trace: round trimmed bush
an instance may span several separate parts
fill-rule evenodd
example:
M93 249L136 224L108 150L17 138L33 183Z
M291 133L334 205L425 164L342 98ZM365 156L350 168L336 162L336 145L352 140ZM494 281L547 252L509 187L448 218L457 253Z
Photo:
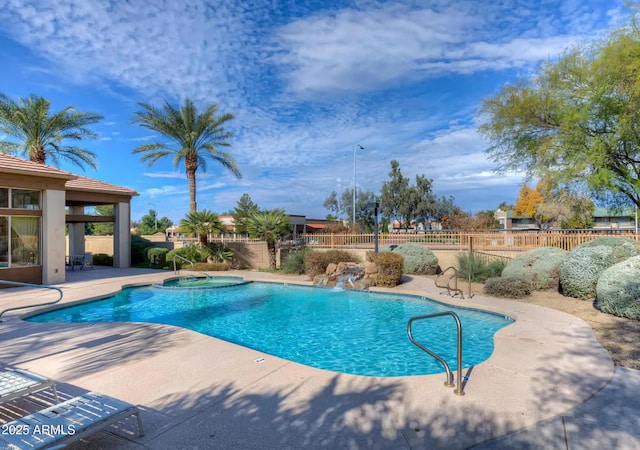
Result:
M404 257L404 265L403 267L404 273L411 274L425 274L430 275L438 273L439 268L438 259L432 251L419 244L411 243L398 245L397 247L385 246L379 250L382 252L392 252L400 255Z
M555 247L542 247L523 252L512 259L507 263L502 272L502 277L517 278L528 282L533 290L542 290L551 289L558 290L559 286L559 266L566 257L568 252L562 249Z
M614 315L631 319L640 320L640 256L634 256L612 266L603 271L598 280L596 290L596 305L600 310Z
M567 296L585 299L595 297L598 278L604 270L614 265L640 253L638 244L635 240L627 238L599 238L585 243L573 249L559 266L561 292Z
M398 253L390 252L379 252L374 263L378 266L378 271L376 277L376 286L393 287L398 285L401 283L403 272L404 257Z
M162 247L151 247L146 250L146 260L153 264L155 256L157 267L161 268L166 265L166 256L169 251L169 249Z
M113 266L113 256L102 253L97 253L92 256L92 261L93 265L108 266Z
M531 293L531 285L526 281L519 278L497 277L487 279L484 285L484 293L491 296L507 298L523 298L529 296Z

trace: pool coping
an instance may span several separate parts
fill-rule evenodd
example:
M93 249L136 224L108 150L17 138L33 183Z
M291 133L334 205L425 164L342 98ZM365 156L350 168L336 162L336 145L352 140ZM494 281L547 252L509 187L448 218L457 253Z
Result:
M444 374L403 377L369 377L338 374L297 364L200 334L165 325L131 324L104 324L69 326L30 323L19 320L24 314L7 314L7 321L0 325L0 336L7 345L0 352L0 364L28 369L57 380L69 389L97 390L141 406L147 434L141 438L100 437L130 448L169 448L178 443L240 448L305 447L349 447L356 443L377 442L380 448L466 448L558 416L584 403L608 384L615 370L607 351L597 342L589 325L575 316L535 305L477 296L468 301L444 296L429 277L413 277L404 286L392 289L375 288L371 291L416 295L456 306L490 311L517 320L496 333L494 354L466 374L465 396L456 396L450 388L443 387ZM171 272L110 272L119 276L98 277L99 270L90 278L60 285L65 293L64 305L101 298L117 292L125 285L143 285L172 276ZM241 276L247 280L311 285L304 277L257 272L232 271L224 275ZM8 303L23 304L43 295L30 292ZM339 405L339 413L326 416ZM6 294L0 291L0 300L7 300Z

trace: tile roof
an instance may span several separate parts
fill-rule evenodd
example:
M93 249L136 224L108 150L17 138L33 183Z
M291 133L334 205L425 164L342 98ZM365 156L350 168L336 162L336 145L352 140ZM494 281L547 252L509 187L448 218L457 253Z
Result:
M41 177L58 178L71 180L77 177L76 175L56 168L16 157L8 154L0 153L0 172L18 174L39 176Z
M136 196L139 194L134 190L78 175L52 167L2 153L0 153L0 173L9 173L23 175L31 175L41 177L64 179L68 180L65 184L67 190L119 194L132 196Z
M65 185L68 190L73 190L89 192L106 192L134 196L139 194L135 191L124 187L118 186L82 176L77 175L75 179L67 181Z

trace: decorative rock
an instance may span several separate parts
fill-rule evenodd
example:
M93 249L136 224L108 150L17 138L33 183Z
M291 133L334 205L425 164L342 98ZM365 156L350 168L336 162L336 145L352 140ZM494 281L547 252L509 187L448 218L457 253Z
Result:
M365 266L364 270L365 274L366 275L370 275L378 273L378 267L375 263L371 262L368 262Z
M362 284L362 279L365 275L364 270L355 263L346 263L342 262L336 265L332 263L328 265L324 275L318 275L314 277L312 284L329 287L337 287L347 289L366 289L374 283L371 279Z
M331 263L327 266L325 274L326 273L328 275L335 273L337 271L338 265L334 263Z

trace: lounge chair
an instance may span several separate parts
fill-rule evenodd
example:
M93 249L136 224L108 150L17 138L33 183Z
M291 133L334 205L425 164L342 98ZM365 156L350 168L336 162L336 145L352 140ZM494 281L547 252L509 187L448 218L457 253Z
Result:
M139 436L144 434L139 411L137 407L126 402L95 392L90 392L0 426L7 430L20 430L20 433L6 433L0 434L0 449L34 449L57 448L86 437L126 418L132 416L136 416Z
M17 369L11 369L0 372L0 403L8 401L28 395L35 392L50 388L53 392L56 404L59 401L56 389L53 381L25 370Z
M91 252L86 252L83 257L83 265L82 263L83 268L88 268L93 269L93 265L92 261L93 257Z

